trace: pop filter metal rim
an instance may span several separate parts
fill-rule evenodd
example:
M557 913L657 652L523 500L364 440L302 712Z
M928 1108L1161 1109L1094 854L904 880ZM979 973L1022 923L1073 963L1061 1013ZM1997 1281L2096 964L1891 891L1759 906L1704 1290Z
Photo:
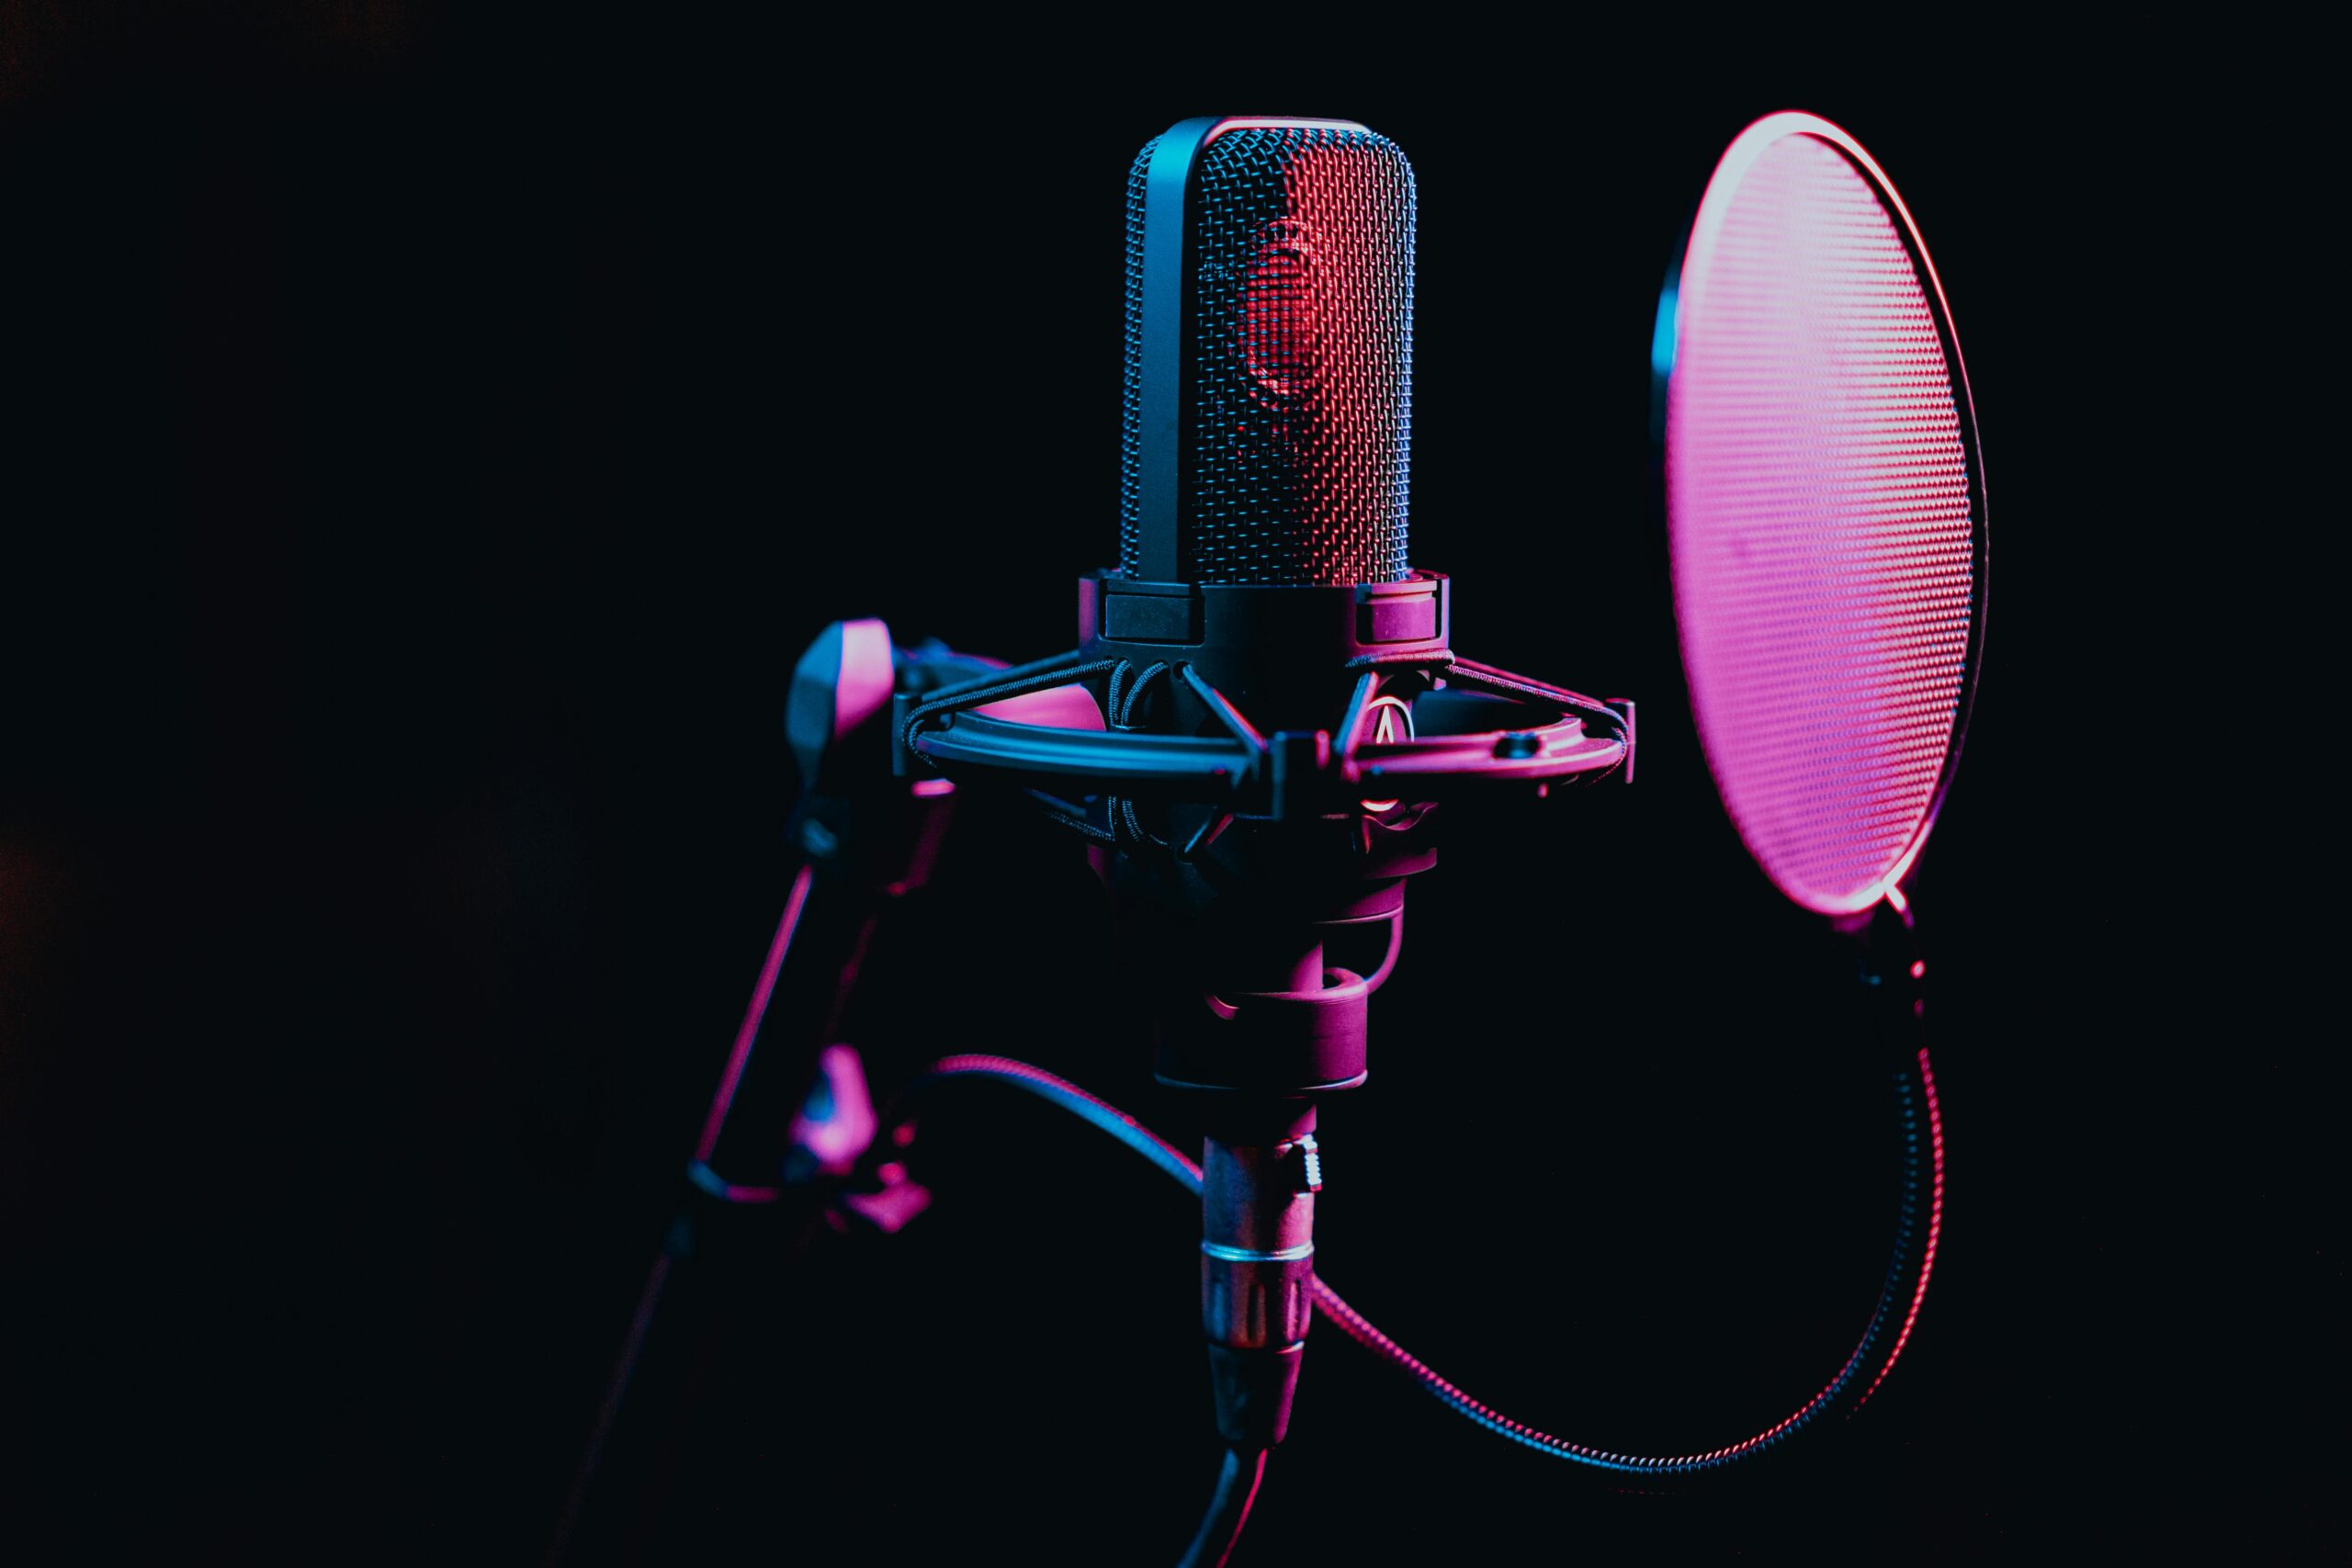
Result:
M1925 287L1923 291L1950 373L1966 474L1970 515L1970 609L1961 677L1949 744L1919 822L1888 868L1857 894L1835 898L1803 898L1765 865L1735 816L1743 846L1778 890L1802 907L1830 917L1859 914L1883 899L1901 907L1899 886L1911 871L1939 818L1963 747L1982 663L1989 602L1989 516L1984 465L1969 380L1943 287L1917 225L1889 176L1857 140L1837 124L1807 111L1785 110L1763 116L1740 131L1717 161L1661 292L1660 315L1672 317L1671 331L1655 334L1673 344L1672 358L1657 371L1666 385L1683 360L1681 337L1694 279L1702 289L1730 199L1749 169L1775 144L1792 135L1807 135L1830 145L1854 164L1888 214ZM1664 399L1658 438L1661 459L1671 447L1674 434L1669 399ZM1720 802L1730 816L1729 799L1702 731L1702 747ZM1677 634L1688 687L1690 668L1680 602L1677 596ZM1670 489L1667 499L1669 547L1674 538Z

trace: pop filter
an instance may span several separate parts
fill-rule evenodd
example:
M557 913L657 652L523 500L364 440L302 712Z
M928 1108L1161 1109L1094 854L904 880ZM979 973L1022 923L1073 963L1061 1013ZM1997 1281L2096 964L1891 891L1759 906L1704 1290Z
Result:
M1958 757L1983 645L1987 558L1984 487L1968 387L1941 288L1908 212L1878 164L1842 130L1810 114L1777 113L1736 138L1715 169L1661 305L1655 367L1666 379L1665 472L1676 613L1695 724L1719 795L1748 851L1787 897L1822 915L1854 915L1890 895L1921 850Z
M1783 112L1758 120L1736 138L1715 167L1662 299L1652 358L1664 389L1664 465L1677 621L1694 721L1715 787L1742 840L1781 892L1861 941L1860 991L1872 1043L1891 1068L1902 1130L1904 1176L1894 1251L1879 1302L1851 1359L1812 1407L1868 1401L1901 1357L1923 1304L1935 1261L1944 1192L1943 1132L1925 1027L1924 964L1902 882L1922 848L1956 764L1983 648L1987 559L1984 486L1970 396L1944 294L1915 225L1883 171L1846 131L1813 115Z

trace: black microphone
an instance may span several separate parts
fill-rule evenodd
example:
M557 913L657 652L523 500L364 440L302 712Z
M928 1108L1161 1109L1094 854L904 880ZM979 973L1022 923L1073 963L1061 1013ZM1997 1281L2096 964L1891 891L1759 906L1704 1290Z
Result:
M1392 972L1400 948L1405 881L1436 862L1430 829L1440 797L1630 775L1633 711L1458 658L1451 649L1448 581L1408 554L1415 187L1397 144L1351 120L1245 117L1182 120L1142 148L1127 176L1125 347L1119 565L1080 580L1078 649L928 696L900 695L894 710L899 769L1019 784L1093 846L1118 909L1122 973L1156 1017L1158 1080L1197 1097L1204 1126L1202 1304L1220 1433L1233 1454L1189 1562L1217 1562L1238 1528L1262 1455L1285 1434L1315 1300L1313 1214L1323 1175L1317 1101L1365 1082L1368 1000ZM1007 701L1073 686L1094 698L1101 728L1054 728L1009 718Z
M1200 633L1191 663L1254 724L1320 734L1339 724L1349 692L1340 669L1372 632L1437 633L1435 581L1407 594L1428 611L1416 624L1375 626L1355 613L1360 587L1407 584L1414 186L1410 164L1394 141L1349 120L1239 118L1183 121L1145 145L1129 170L1120 572L1108 578L1089 647L1157 663L1145 639ZM1313 1209L1322 1181L1313 1093L1363 1078L1360 1060L1308 1057L1277 1084L1235 1082L1232 1023L1245 1012L1295 997L1283 1032L1360 1038L1361 1007L1322 1005L1323 992L1370 989L1361 977L1326 964L1329 918L1380 919L1408 865L1370 879L1374 908L1362 910L1365 865L1314 853L1317 824L1275 833L1253 827L1241 839L1280 838L1283 868L1229 860L1224 896L1182 900L1217 907L1218 919L1171 931L1145 912L1143 950L1180 959L1163 976L1161 1078L1205 1090L1202 1307L1222 1436L1238 1450L1263 1450L1284 1435L1313 1306ZM1145 867L1139 903L1166 902L1167 869Z

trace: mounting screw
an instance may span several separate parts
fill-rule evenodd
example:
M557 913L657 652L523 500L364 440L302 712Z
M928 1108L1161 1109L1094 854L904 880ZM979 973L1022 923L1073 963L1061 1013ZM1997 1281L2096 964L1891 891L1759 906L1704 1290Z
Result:
M1318 1193L1323 1188L1323 1177L1318 1145L1313 1134L1304 1134L1290 1145L1300 1156L1301 1163L1295 1192Z

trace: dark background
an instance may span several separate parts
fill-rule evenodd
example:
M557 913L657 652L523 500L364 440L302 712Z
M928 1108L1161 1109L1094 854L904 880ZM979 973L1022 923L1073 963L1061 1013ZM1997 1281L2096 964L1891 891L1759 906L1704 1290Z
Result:
M1996 562L1989 649L1967 761L1914 886L1930 943L1952 1188L1936 1288L1902 1371L1859 1424L1751 1482L1634 1498L1470 1429L1325 1327L1240 1560L1456 1561L1531 1551L1618 1560L1953 1562L2140 1554L2199 1535L2255 1561L2342 1550L2341 1493L2317 1430L2341 1303L2317 1075L2329 944L2297 898L2318 817L2269 782L2275 691L2300 667L2278 502L2301 338L2248 235L2290 93L2222 59L2073 58L2048 47L1735 38L1694 60L1693 24L1661 20L1609 45L1496 28L1289 39L881 25L864 36L570 13L543 23L388 3L220 11L0 4L0 1520L24 1560L531 1561L541 1550L793 865L783 834L796 784L779 721L790 663L825 621L855 613L1013 660L1067 644L1074 576L1114 551L1123 174L1136 146L1182 115L1261 109L1360 118L1408 149L1420 187L1412 557L1454 574L1457 645L1483 659L1643 703L1640 784L1455 820L1442 865L1413 887L1406 961L1376 1010L1373 1083L1328 1111L1322 1261L1350 1297L1453 1380L1523 1420L1626 1450L1714 1446L1779 1419L1843 1359L1875 1286L1890 1201L1877 1083L1825 1029L1818 935L1751 870L1713 800L1681 701L1645 415L1655 291L1713 159L1758 113L1803 106L1846 124L1893 174L1933 248L1966 350L1990 475ZM1171 1562L1213 1470L1185 1201L1139 1163L1023 1101L973 1089L926 1150L937 1207L902 1237L824 1244L788 1274L750 1269L659 1502L601 1497L592 1553L868 1561ZM1156 1091L1076 847L977 802L857 1023L884 1074L946 1047L1029 1055L1189 1139L1188 1109Z

